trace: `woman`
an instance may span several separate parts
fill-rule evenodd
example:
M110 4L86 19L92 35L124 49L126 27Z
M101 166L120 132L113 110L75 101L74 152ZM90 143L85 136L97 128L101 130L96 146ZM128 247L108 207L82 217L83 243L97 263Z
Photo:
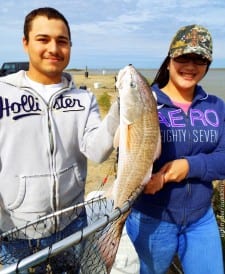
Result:
M128 234L133 242L140 260L140 274L157 274L166 273L176 253L179 257L185 274L223 274L222 250L218 228L211 204L211 200L213 192L212 180L225 178L225 106L223 101L215 96L207 94L198 83L205 76L212 61L212 39L208 30L201 26L192 25L183 27L177 32L171 43L168 55L159 70L153 83L152 88L156 94L162 142L162 150L160 158L154 163L153 174L143 193L134 205L126 223Z

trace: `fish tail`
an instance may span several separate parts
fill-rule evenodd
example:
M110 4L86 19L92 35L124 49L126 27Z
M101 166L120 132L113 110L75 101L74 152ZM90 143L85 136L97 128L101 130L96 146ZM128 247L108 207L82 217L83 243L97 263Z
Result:
M119 245L125 221L127 217L128 213L126 213L125 216L123 215L115 221L114 222L107 225L104 231L105 231L99 239L99 252L107 270L107 273L109 274L111 270L116 257L117 252Z

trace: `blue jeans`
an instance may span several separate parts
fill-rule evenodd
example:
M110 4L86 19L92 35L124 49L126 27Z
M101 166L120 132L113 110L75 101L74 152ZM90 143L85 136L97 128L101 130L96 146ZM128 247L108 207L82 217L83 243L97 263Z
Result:
M140 274L165 274L168 270L175 254L177 254L181 262L185 274L224 274L222 252L221 242L217 223L212 208L210 208L204 216L194 223L184 226L171 223L152 218L134 209L133 209L126 222L127 233L133 243L140 260Z
M84 210L79 216L66 227L61 231L55 233L48 237L38 239L24 240L20 239L1 241L0 244L0 264L6 267L12 264L17 263L24 258L46 247L51 247L51 245L60 240L74 233L87 226L87 218L86 213ZM68 273L79 273L79 257L83 252L84 240L81 243L69 248L55 256L35 267L35 273L39 273L41 274L46 273L46 267L49 268L49 264L53 274L60 273L67 273L63 270L73 269ZM26 270L23 270L18 273L25 274L30 272Z

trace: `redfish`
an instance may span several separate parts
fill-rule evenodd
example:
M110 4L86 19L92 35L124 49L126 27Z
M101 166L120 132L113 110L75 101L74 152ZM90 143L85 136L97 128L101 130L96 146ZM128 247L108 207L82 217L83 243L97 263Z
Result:
M120 111L120 119L119 132L115 137L115 144L118 143L119 147L119 153L117 174L117 178L113 184L112 195L114 202L114 208L121 208L123 205L140 186L144 187L151 178L153 162L159 156L161 149L161 142L156 100L150 87L146 79L136 70L134 66L130 65L119 71L118 78L116 85L119 91ZM108 230L99 240L101 253L107 269L107 273L110 273L116 254L120 240L123 227L129 212L111 224Z

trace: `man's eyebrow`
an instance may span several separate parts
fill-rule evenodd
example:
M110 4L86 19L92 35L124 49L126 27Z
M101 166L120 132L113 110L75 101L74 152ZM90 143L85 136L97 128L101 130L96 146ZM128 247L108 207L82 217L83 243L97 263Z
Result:
M40 37L49 38L50 36L51 35L43 34L39 34L35 35L36 38ZM58 38L56 39L62 39L70 41L68 40L70 40L69 37L61 35L56 37Z

